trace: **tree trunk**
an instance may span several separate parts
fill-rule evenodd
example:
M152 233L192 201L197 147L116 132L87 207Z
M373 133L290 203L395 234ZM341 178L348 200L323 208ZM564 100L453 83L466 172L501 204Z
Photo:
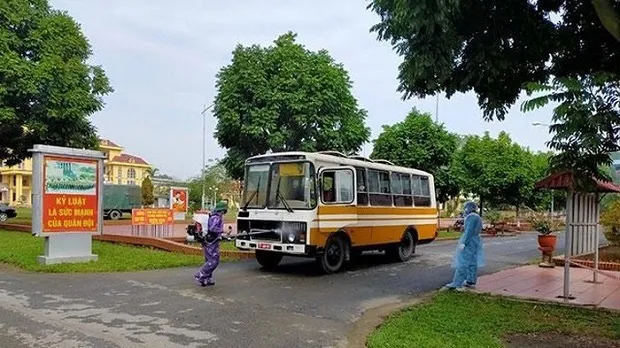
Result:
M480 211L479 214L482 219L483 213L483 201L482 197L480 197L480 201L479 208Z
M517 228L519 228L521 227L520 222L520 204L517 204L516 207L516 224Z

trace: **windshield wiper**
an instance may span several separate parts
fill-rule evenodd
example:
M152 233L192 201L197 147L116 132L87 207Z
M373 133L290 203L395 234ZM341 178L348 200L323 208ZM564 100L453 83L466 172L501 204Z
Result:
M277 198L280 198L285 208L288 212L294 212L280 191L280 187L281 177L279 177L276 189L276 208L278 204Z
M247 208L254 197L256 196L256 203L258 203L258 195L260 188L260 176L259 179L256 190L253 192L247 200L245 204L242 208L245 211L247 211Z

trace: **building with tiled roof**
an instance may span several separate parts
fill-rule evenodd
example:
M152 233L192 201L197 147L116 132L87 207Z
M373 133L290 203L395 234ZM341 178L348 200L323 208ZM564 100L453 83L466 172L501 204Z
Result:
M131 154L123 153L123 148L117 144L107 139L100 139L100 148L106 155L104 176L107 183L137 185L141 185L142 180L147 176L152 167L149 163L142 158Z
M110 183L128 185L141 185L142 181L152 169L151 165L141 157L125 153L123 147L107 139L100 139L100 150L106 154L104 177L105 183ZM32 192L32 159L27 159L21 163L13 166L5 166L0 163L0 202L8 203L12 205L22 205L31 206Z

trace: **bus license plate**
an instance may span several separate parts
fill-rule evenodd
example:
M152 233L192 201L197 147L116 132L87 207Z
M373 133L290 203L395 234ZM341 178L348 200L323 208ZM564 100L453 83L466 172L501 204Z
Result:
M262 243L258 245L259 249L271 249L271 245L270 244L266 244Z

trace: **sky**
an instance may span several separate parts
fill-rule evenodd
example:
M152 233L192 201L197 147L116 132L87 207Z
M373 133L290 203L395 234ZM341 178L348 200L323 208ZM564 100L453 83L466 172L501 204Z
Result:
M353 80L353 93L361 107L368 111L367 125L372 129L372 140L380 133L382 125L402 121L412 107L435 115L436 97L403 100L398 90L398 67L402 60L387 42L378 41L369 30L380 18L366 8L368 1L360 0L230 1L185 0L178 3L160 0L50 0L54 8L67 11L82 27L91 44L93 52L90 63L103 66L115 92L105 97L106 107L91 117L102 138L111 140L125 148L125 152L140 156L164 173L180 178L188 178L198 174L202 165L203 123L201 111L214 102L216 75L220 68L230 64L235 45L270 45L276 37L288 31L297 32L297 41L312 50L327 49L336 61L343 64ZM504 122L484 122L474 93L454 95L449 99L439 96L438 118L450 131L461 134L481 134L488 130L494 136L504 129L515 141L535 151L546 150L546 142L551 138L546 127L531 125L536 122L546 124L550 123L551 107L524 114L518 109L525 96L514 106ZM206 159L220 159L226 154L214 138L215 118L206 112ZM361 154L370 155L373 146L366 143Z

